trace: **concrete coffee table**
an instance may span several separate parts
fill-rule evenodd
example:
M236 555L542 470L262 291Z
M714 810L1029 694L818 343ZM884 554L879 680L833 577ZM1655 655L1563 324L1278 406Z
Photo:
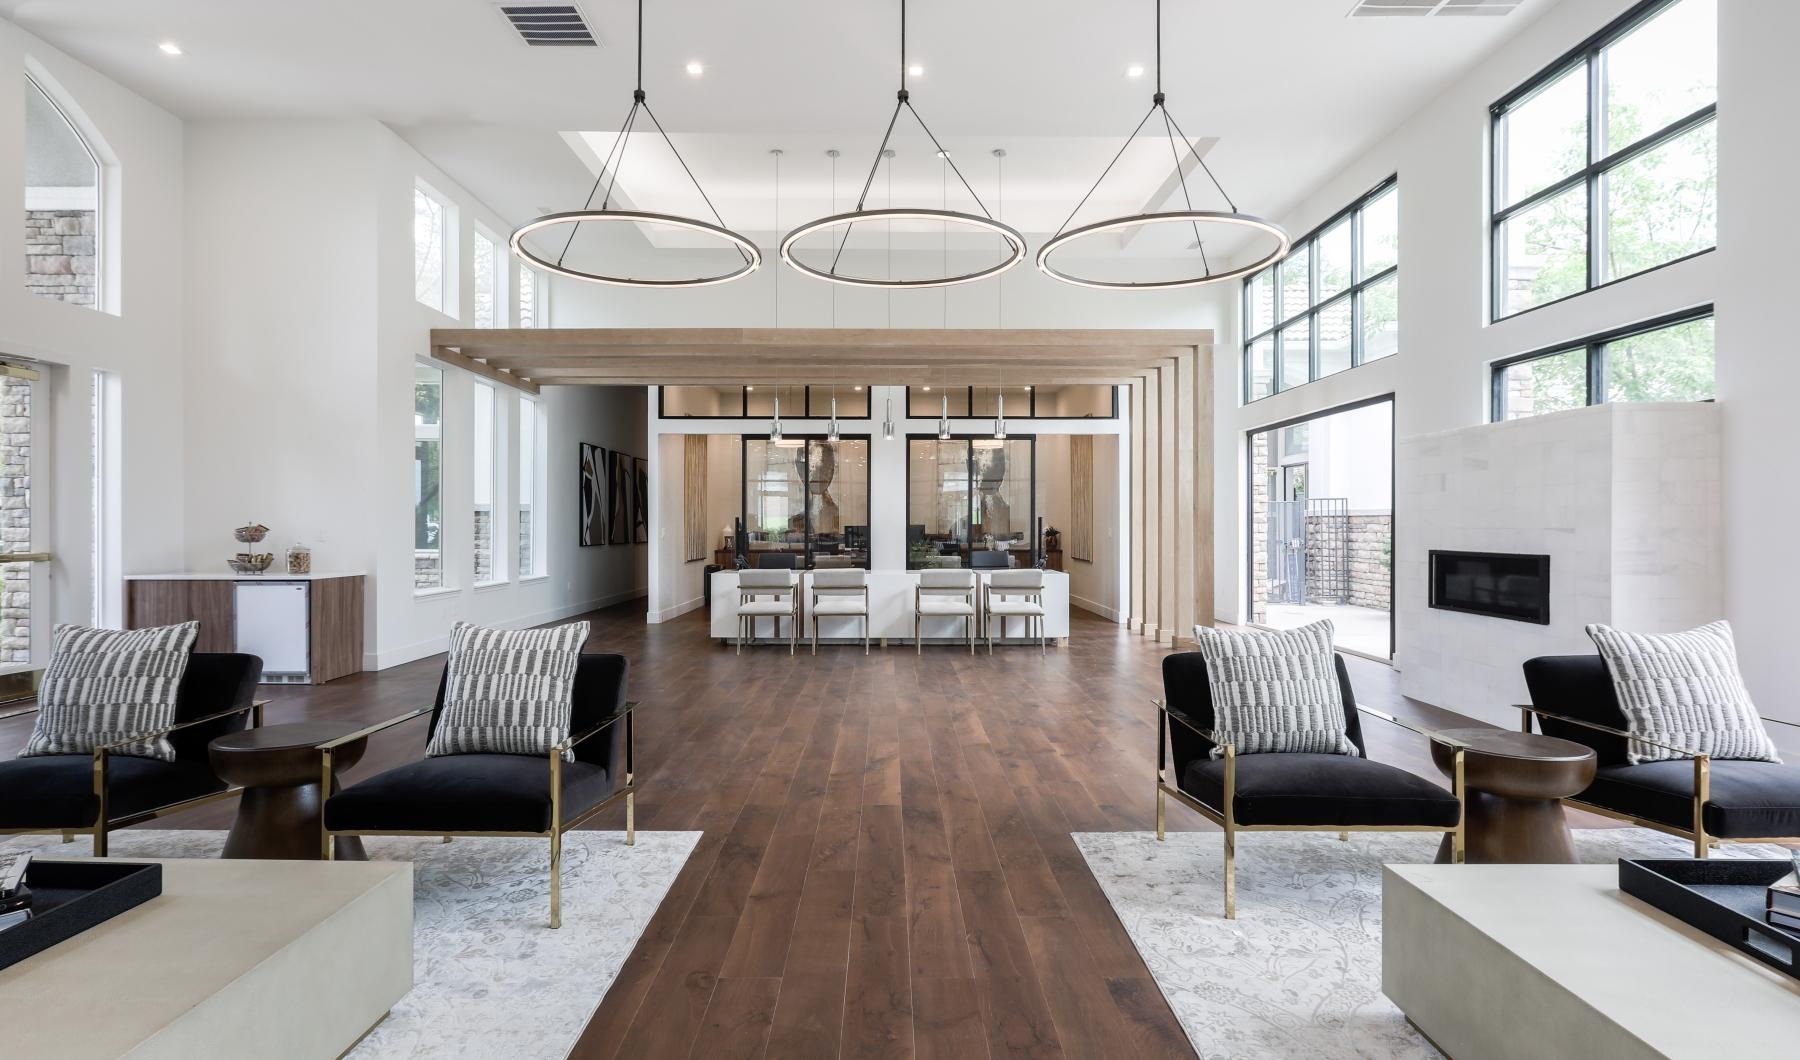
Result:
M1572 741L1496 728L1460 728L1442 730L1442 734L1465 747L1466 861L1470 863L1574 864L1574 848L1560 800L1584 790L1594 778L1597 761L1593 749ZM1433 762L1448 776L1454 769L1454 748L1445 742L1432 741ZM1445 838L1437 857L1438 864L1451 861L1449 837Z

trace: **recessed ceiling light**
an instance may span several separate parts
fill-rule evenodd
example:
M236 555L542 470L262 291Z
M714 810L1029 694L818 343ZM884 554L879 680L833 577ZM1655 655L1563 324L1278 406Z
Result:
M685 68L687 74L696 77L703 75L705 67L702 63L695 61L687 64Z
M864 388L860 385L858 385L853 388L855 392L861 392Z
M923 389L924 392L929 392L933 389L929 386L924 386Z
M752 385L746 387L746 391L754 391L755 387Z
M176 43L172 41L163 41L158 46L159 50L163 53L170 56L179 56L183 54L183 49Z
M922 65L915 64L909 66L907 72L909 77L922 77L924 72Z
M948 155L946 151L942 150L936 151L936 157L943 159L947 159Z
M1130 78L1140 78L1145 72L1145 68L1141 65L1137 64L1133 64L1127 67L1126 76Z

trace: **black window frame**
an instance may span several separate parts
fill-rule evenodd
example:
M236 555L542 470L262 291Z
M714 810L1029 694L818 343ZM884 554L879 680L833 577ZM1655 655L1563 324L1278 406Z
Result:
M910 474L911 446L914 441L965 441L967 480L971 483L975 482L974 441L993 439L992 433L955 433L946 438L934 433L909 433L905 437L907 495L903 504L902 536L904 537L912 515L910 508ZM1027 525L1032 545L1032 555L1034 565L1042 556L1042 538L1037 534L1038 516L1037 466L1038 454L1038 436L1034 434L1009 433L1004 442L1028 441L1030 445L1030 464L1028 480L1030 484L1031 508ZM974 541L966 542L963 558L964 566L955 569L970 569L968 553L974 550ZM972 517L975 491L970 488L970 513ZM907 570L922 569L908 566ZM970 526L975 524L971 517Z
M658 385L658 418L688 420L760 420L770 418L767 413L751 414L741 411L737 414L710 414L704 415L684 414L670 415L666 409L666 393L672 386L705 386L707 384L684 383ZM783 412L782 421L830 420L829 414L810 415L812 390L829 390L830 386L799 385L803 391L802 407L795 413ZM871 385L863 384L863 393L870 395L870 411L863 415L839 415L839 421L871 421L875 418ZM756 385L784 385L780 384L752 384L739 387L739 410L747 409L749 387Z
M1242 280L1240 295L1241 331L1245 332L1240 351L1241 378L1240 401L1243 406L1267 399L1362 366L1366 363L1363 330L1363 292L1396 276L1401 266L1397 249L1394 264L1365 275L1363 256L1363 210L1386 194L1398 192L1398 174L1385 178L1293 243L1287 257ZM1313 301L1319 286L1318 238L1340 223L1348 223L1351 249L1351 283L1342 291L1322 301ZM1319 375L1319 315L1347 300L1351 308L1351 363L1347 368L1325 375ZM1308 323L1308 379L1283 387L1282 382L1282 356L1279 334L1304 320ZM1282 314L1282 274L1278 269L1303 249L1308 255L1308 308L1286 318ZM1268 273L1275 279L1271 326L1251 334L1248 330L1253 319L1252 296L1254 282ZM1250 358L1253 347L1264 339L1272 342L1274 351L1270 394L1251 396L1254 371Z
M757 553L749 548L750 521L748 515L748 443L752 441L770 441L770 434L740 434L740 508L738 525L744 529L743 537L733 542L736 553L751 563ZM796 434L784 431L783 437L802 441L801 452L802 484L810 488L810 461L811 443L830 441L825 434ZM814 570L814 547L816 534L811 523L811 503L802 503L804 529L803 569ZM861 524L845 523L846 526L863 525L870 539L867 544L868 559L862 564L861 569L872 569L873 555L872 497L873 483L872 473L865 495L864 517ZM873 436L869 434L852 434L840 433L838 442L860 441L869 444L870 463L873 464Z
M1036 410L1037 398L1037 384L1017 384L1029 387L1030 398L1027 410L1022 414L1009 410L1007 419L1069 420L1117 419L1119 414L1119 386L1112 384L1073 384L1078 385L1106 385L1110 391L1111 411L1106 417L1082 416L1061 416L1039 415ZM912 399L915 388L923 393L923 388L909 385L904 388L903 407L907 419L937 418L939 413L917 414L912 413ZM964 407L971 410L975 407L974 390L978 387L971 385L964 387L941 387L933 390L934 398L959 388L966 391L966 403ZM951 414L950 419L988 419L992 414L971 412L966 414Z
M1491 362L1489 380L1489 423L1511 422L1506 419L1505 376L1507 369L1523 364L1575 352L1585 351L1585 407L1607 404L1607 347L1612 343L1685 324L1716 317L1714 303L1702 305L1630 324L1571 341L1557 344Z
M1489 229L1489 323L1497 323L1713 252L1716 244L1632 273L1602 281L1600 269L1605 253L1603 178L1607 174L1717 119L1716 85L1714 101L1604 156L1598 156L1605 131L1604 65L1601 61L1602 51L1682 0L1643 0L1490 106L1488 177ZM1502 121L1510 110L1530 100L1542 89L1586 64L1587 165L1506 207L1501 206L1501 174L1506 158ZM1585 285L1578 291L1508 313L1504 312L1506 276L1502 266L1503 242L1501 230L1503 223L1578 187L1586 188L1587 235Z

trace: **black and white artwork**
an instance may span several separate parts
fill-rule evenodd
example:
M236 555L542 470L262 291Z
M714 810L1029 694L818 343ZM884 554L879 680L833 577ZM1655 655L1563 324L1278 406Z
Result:
M634 481L630 457L617 451L610 451L607 455L608 480L606 515L606 542L615 545L629 544L632 538L631 509L630 495Z
M605 544L609 538L606 517L608 509L606 498L608 451L602 448L588 443L580 443L579 516L580 520L578 541L581 548Z
M632 457L631 461L634 473L634 483L632 498L633 542L646 545L649 541L648 526L648 473L647 462L644 458Z

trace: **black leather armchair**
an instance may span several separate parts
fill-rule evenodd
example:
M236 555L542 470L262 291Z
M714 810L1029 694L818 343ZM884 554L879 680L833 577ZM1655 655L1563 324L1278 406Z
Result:
M1237 754L1233 746L1224 743L1220 758L1211 756L1219 742L1212 730L1215 719L1205 659L1199 651L1167 655L1162 664L1166 700L1159 700L1157 763L1157 838L1165 839L1166 800L1170 795L1224 830L1225 918L1236 917L1235 836L1241 831L1336 831L1347 841L1349 831L1393 831L1450 833L1453 861L1461 863L1464 849L1463 750L1455 741L1356 703L1342 656L1336 658L1336 671L1346 719L1346 733L1361 756L1302 753ZM1456 748L1451 792L1411 772L1368 759L1358 713L1368 714ZM1172 763L1174 784L1166 765Z
M1593 747L1598 765L1593 782L1565 804L1691 840L1698 859L1720 842L1800 842L1800 769L1765 761L1717 760L1689 748L1630 734L1604 659L1597 655L1537 657L1523 664L1532 705L1520 705L1523 731L1532 731L1534 717L1544 733ZM1679 752L1684 758L1631 765L1627 752L1631 740Z
M551 928L560 927L560 876L562 835L623 798L626 805L626 844L635 844L633 703L626 701L628 660L617 653L581 655L572 693L571 735L546 755L461 754L426 757L361 781L327 798L322 815L322 858L334 857L333 836L481 836L544 837L550 840ZM334 749L396 725L428 716L427 741L440 720L447 669L432 707L415 710L321 745L323 790L329 791ZM562 752L573 750L572 762Z
M262 669L262 659L250 654L193 652L176 693L174 723L166 729L133 738L167 735L176 753L173 762L112 753L119 743L84 754L34 756L0 762L0 834L61 832L66 843L79 833L92 835L94 856L107 856L107 832L240 794L215 774L208 760L207 744L216 737L262 723L262 702L254 697ZM14 718L37 711L35 705L3 715Z

